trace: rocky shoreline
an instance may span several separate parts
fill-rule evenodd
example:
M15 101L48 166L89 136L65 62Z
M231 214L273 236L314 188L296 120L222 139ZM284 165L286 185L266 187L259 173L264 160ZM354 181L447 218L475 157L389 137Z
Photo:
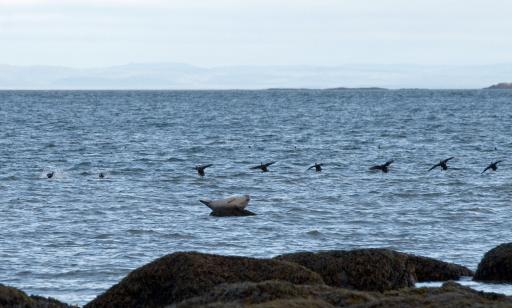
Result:
M346 251L301 252L281 255L270 259L258 259L246 257L224 256L194 252L178 252L161 257L131 272L118 283L84 306L88 308L99 307L308 307L506 307L512 307L512 297L499 294L479 292L452 282L463 276L473 276L474 280L512 283L512 242L499 246L486 253L479 265L476 274L464 266L386 249L361 249ZM51 308L74 307L53 299L27 294L20 290L0 284L0 307L24 307ZM446 281L440 288L414 288L415 282Z

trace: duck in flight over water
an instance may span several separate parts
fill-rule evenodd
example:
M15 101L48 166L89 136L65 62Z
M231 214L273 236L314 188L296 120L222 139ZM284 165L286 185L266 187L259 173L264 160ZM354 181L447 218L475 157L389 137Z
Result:
M259 169L263 172L268 172L268 170L269 172L268 167L271 165L275 163L275 161L271 161L273 162L265 163L267 164L260 163L260 165L249 168L252 169Z
M429 169L428 171L430 171L436 168L437 167L441 167L443 171L448 169L447 162L455 157L451 157L444 160L442 160L437 164L436 164Z
M486 172L487 170L491 169L492 171L496 171L497 169L497 164L503 161L499 160L499 161L493 162L489 165L483 170L482 174Z
M319 163L315 163L315 164L307 169L307 170L311 170L311 169L315 168L316 172L321 172L322 170L322 166L324 165L323 163L317 164Z
M197 170L199 176L205 176L205 172L204 170L209 167L213 165L212 164L209 164L205 165L197 165L195 168L195 170Z
M385 163L386 164L378 165L374 166L369 169L372 170L380 170L385 173L387 173L389 171L389 167L394 161L395 160L390 160Z

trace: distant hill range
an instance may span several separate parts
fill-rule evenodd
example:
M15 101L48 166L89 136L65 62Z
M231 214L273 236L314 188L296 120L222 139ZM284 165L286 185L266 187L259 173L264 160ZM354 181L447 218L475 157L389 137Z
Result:
M486 88L487 89L512 89L512 83L500 83L496 84Z
M258 89L282 89L291 88L344 90L357 88L371 90L410 88L451 89L479 89L498 80L506 80L512 76L512 64L505 64L470 66L442 65L437 66L417 65L384 65L362 64L330 66L305 66L291 65L202 67L177 63L137 63L103 68L90 68L86 69L52 66L22 66L0 65L0 89L96 89L100 90L115 89L123 90L134 89Z

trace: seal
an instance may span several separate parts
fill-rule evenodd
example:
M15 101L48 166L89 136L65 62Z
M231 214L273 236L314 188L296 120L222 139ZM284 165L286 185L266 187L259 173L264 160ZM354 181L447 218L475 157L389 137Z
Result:
M224 199L212 200L198 200L202 203L209 207L212 211L216 211L230 209L236 209L243 210L248 204L250 200L250 195L241 195L243 196L237 195L239 196L232 196Z

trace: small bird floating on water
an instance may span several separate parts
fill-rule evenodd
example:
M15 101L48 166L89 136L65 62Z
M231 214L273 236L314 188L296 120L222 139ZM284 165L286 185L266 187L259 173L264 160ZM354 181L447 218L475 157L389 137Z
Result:
M370 168L370 170L380 170L385 173L387 173L389 170L389 166L395 161L393 160L389 160L384 164L380 165L376 165Z
M269 172L268 167L271 165L275 163L275 161L271 161L273 162L265 163L267 164L260 163L260 165L249 168L252 169L259 169L263 172L268 172L268 170Z
M496 171L498 167L497 166L498 162L499 163L503 161L499 160L495 162L493 162L489 165L483 170L482 174L486 172L487 170L491 169L492 171Z
M102 179L105 177L105 176L103 172L100 172L99 174L99 178Z
M324 165L323 163L317 164L319 163L315 163L315 164L307 169L307 170L311 170L311 169L315 168L316 172L321 172L322 170L322 166Z
M50 172L46 174L47 178L52 178L54 175L54 171L53 171L51 172Z
M209 164L205 165L197 165L195 168L195 170L197 170L199 176L205 176L205 172L204 170L209 167L213 165L212 164Z
M455 157L451 157L444 160L442 160L437 164L436 164L429 169L428 171L430 171L436 168L437 167L441 167L443 171L448 169L447 162Z

